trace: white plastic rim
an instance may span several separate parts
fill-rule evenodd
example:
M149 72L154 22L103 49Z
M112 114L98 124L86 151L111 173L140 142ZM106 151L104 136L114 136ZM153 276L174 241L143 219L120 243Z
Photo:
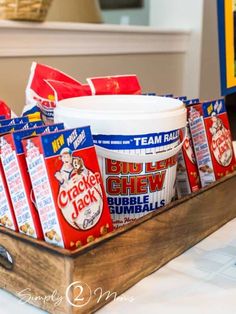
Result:
M118 134L129 135L155 133L168 131L176 129L180 129L186 126L186 109L183 103L179 100L171 98L155 96L129 95L108 95L104 96L88 96L72 98L60 101L54 111L54 122L63 122L67 128L79 127L86 125L90 125L93 134Z

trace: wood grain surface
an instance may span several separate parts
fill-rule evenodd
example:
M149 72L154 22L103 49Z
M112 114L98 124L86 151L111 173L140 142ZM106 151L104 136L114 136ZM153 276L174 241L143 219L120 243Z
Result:
M67 261L66 257L51 254L46 250L41 250L33 244L18 240L18 239L6 234L2 233L0 235L0 244L9 252L13 259L13 270L8 270L0 266L0 287L10 292L19 298L24 302L28 299L28 302L47 311L60 314L71 313L71 309L68 303L63 301L59 305L55 304L57 297L62 296L64 297L66 288L71 283L71 262ZM46 301L49 297L50 301Z
M95 242L73 252L51 246L40 241L0 228L0 242L10 253L14 260L14 270L6 270L0 266L0 286L16 295L20 291L26 288L30 288L33 295L51 295L56 288L59 294L63 296L63 302L57 307L54 302L30 301L35 305L44 309L53 314L64 314L91 313L110 301L143 278L162 266L219 228L228 221L236 217L236 175L233 174L206 188L190 196L169 205L140 219L133 223L109 234ZM75 306L70 305L65 297L66 289L72 283L69 295L69 299ZM109 298L107 292L113 293Z

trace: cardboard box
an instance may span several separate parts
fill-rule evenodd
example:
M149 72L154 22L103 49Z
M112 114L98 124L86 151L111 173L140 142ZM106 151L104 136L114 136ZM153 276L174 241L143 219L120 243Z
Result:
M176 179L177 187L177 194L179 198L197 191L200 189L200 182L199 173L196 161L193 145L192 139L188 122L186 132L187 132L185 141L182 148L179 153L178 156L177 175ZM186 100L184 102L186 106L199 103L199 99L192 99Z
M189 128L187 125L187 134L182 148L178 155L177 175L176 179L177 187L177 192L178 198L179 198L197 191L200 189L200 181L198 169L195 156L194 151L192 140Z
M0 120L0 126L14 125L15 124L25 123L29 122L29 121L28 117L16 117L18 118L6 119Z
M229 173L234 171L236 165L231 136L229 123L223 98L218 100L212 101L202 103L188 107L188 119L194 146L195 153L202 187L204 187Z
M56 124L54 125L46 126L17 131L13 133L6 134L1 137L1 156L3 168L13 207L19 231L23 233L36 238L43 239L42 231L37 211L34 204L34 197L32 193L32 187L28 172L22 145L21 141L24 137L45 132L52 132L64 128L63 124Z
M9 191L7 185L5 175L3 170L1 158L0 160L0 225L11 229L15 231L18 231L18 229L14 212L11 200ZM22 123L14 125L1 126L0 129L0 136L4 134L18 130L20 130L34 127L41 126L43 122L39 121L37 122L32 123L30 122L26 123Z
M95 150L91 133L89 127L85 127L55 132L57 133L45 134L38 137L29 138L22 141L26 157L29 172L34 192L42 227L46 242L62 247L73 250L91 241L112 230L112 223Z

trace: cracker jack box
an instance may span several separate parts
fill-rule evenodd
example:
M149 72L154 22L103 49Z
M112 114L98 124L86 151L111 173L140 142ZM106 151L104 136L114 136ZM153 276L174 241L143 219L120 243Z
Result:
M39 136L26 139L22 141L33 188L43 231L46 241L58 246L73 250L95 239L112 230L112 223L108 205L91 133L90 127L82 127Z
M25 123L29 122L29 121L28 117L19 117L15 118L9 119L0 120L0 126L4 126L18 124Z
M0 225L11 229L15 231L18 231L18 229L12 204L4 173L1 160L0 161ZM24 123L13 125L4 126L0 127L0 136L9 132L12 132L18 130L30 128L40 126L43 124L39 121L34 123L30 122L25 124Z
M216 180L234 171L236 164L234 153L230 128L229 122L223 98L218 100L203 103L203 109L205 126L207 134L210 149L213 165L213 169L215 174Z
M42 231L37 211L34 204L34 197L32 192L32 188L28 172L25 158L21 141L24 137L31 136L35 134L40 134L44 132L52 132L64 128L64 124L57 124L53 125L17 131L13 133L6 134L1 137L1 157L3 168L13 207L18 226L20 232L36 238L43 239Z
M175 96L172 94L164 94L159 96L163 97L172 98Z
M0 225L13 230L18 231L17 223L16 220L11 200L5 177L1 160L0 161Z
M188 122L186 132L187 132L185 141L178 155L177 175L176 179L177 187L177 194L179 198L197 191L200 189L200 182L199 173L196 161L193 145L192 139ZM199 103L199 99L193 99L189 100L185 100L184 103L187 105Z
M147 96L156 96L156 93L154 92L149 92L147 93L142 93L142 95Z
M185 141L178 155L177 175L176 180L177 186L177 190L178 198L190 194L199 190L200 188L200 181L199 176L198 169L194 152L192 140L191 136L188 125L186 131L187 132Z
M22 130L26 129L39 127L44 125L45 124L41 121L37 121L35 122L31 122L15 124L11 125L13 124L2 126L0 126L0 137L2 133L3 134L9 133L15 131Z
M177 96L179 97L174 97L177 99L184 102L185 101L187 100L187 96Z
M188 99L183 101L186 106L187 106L200 103L200 102L199 98L196 98L192 99Z
M234 171L235 167L235 159L232 142L228 118L223 98L218 100L206 102L188 107L188 119L193 141L196 158L202 187L204 187L229 173Z

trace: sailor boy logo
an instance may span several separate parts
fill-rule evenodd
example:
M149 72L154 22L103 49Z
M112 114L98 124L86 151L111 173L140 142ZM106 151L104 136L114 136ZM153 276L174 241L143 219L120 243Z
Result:
M60 170L55 173L55 175L56 179L60 182L61 186L65 186L64 187L69 183L70 176L73 169L72 162L72 153L70 149L68 148L63 148L60 154L61 157L60 158L62 162L62 166Z
M61 162L61 168L54 174L59 184L58 205L61 210L64 217L68 223L76 229L87 230L93 227L99 220L101 216L103 207L103 198L101 186L101 178L100 173L96 172L94 173L85 167L83 159L66 147L61 150L59 158Z

